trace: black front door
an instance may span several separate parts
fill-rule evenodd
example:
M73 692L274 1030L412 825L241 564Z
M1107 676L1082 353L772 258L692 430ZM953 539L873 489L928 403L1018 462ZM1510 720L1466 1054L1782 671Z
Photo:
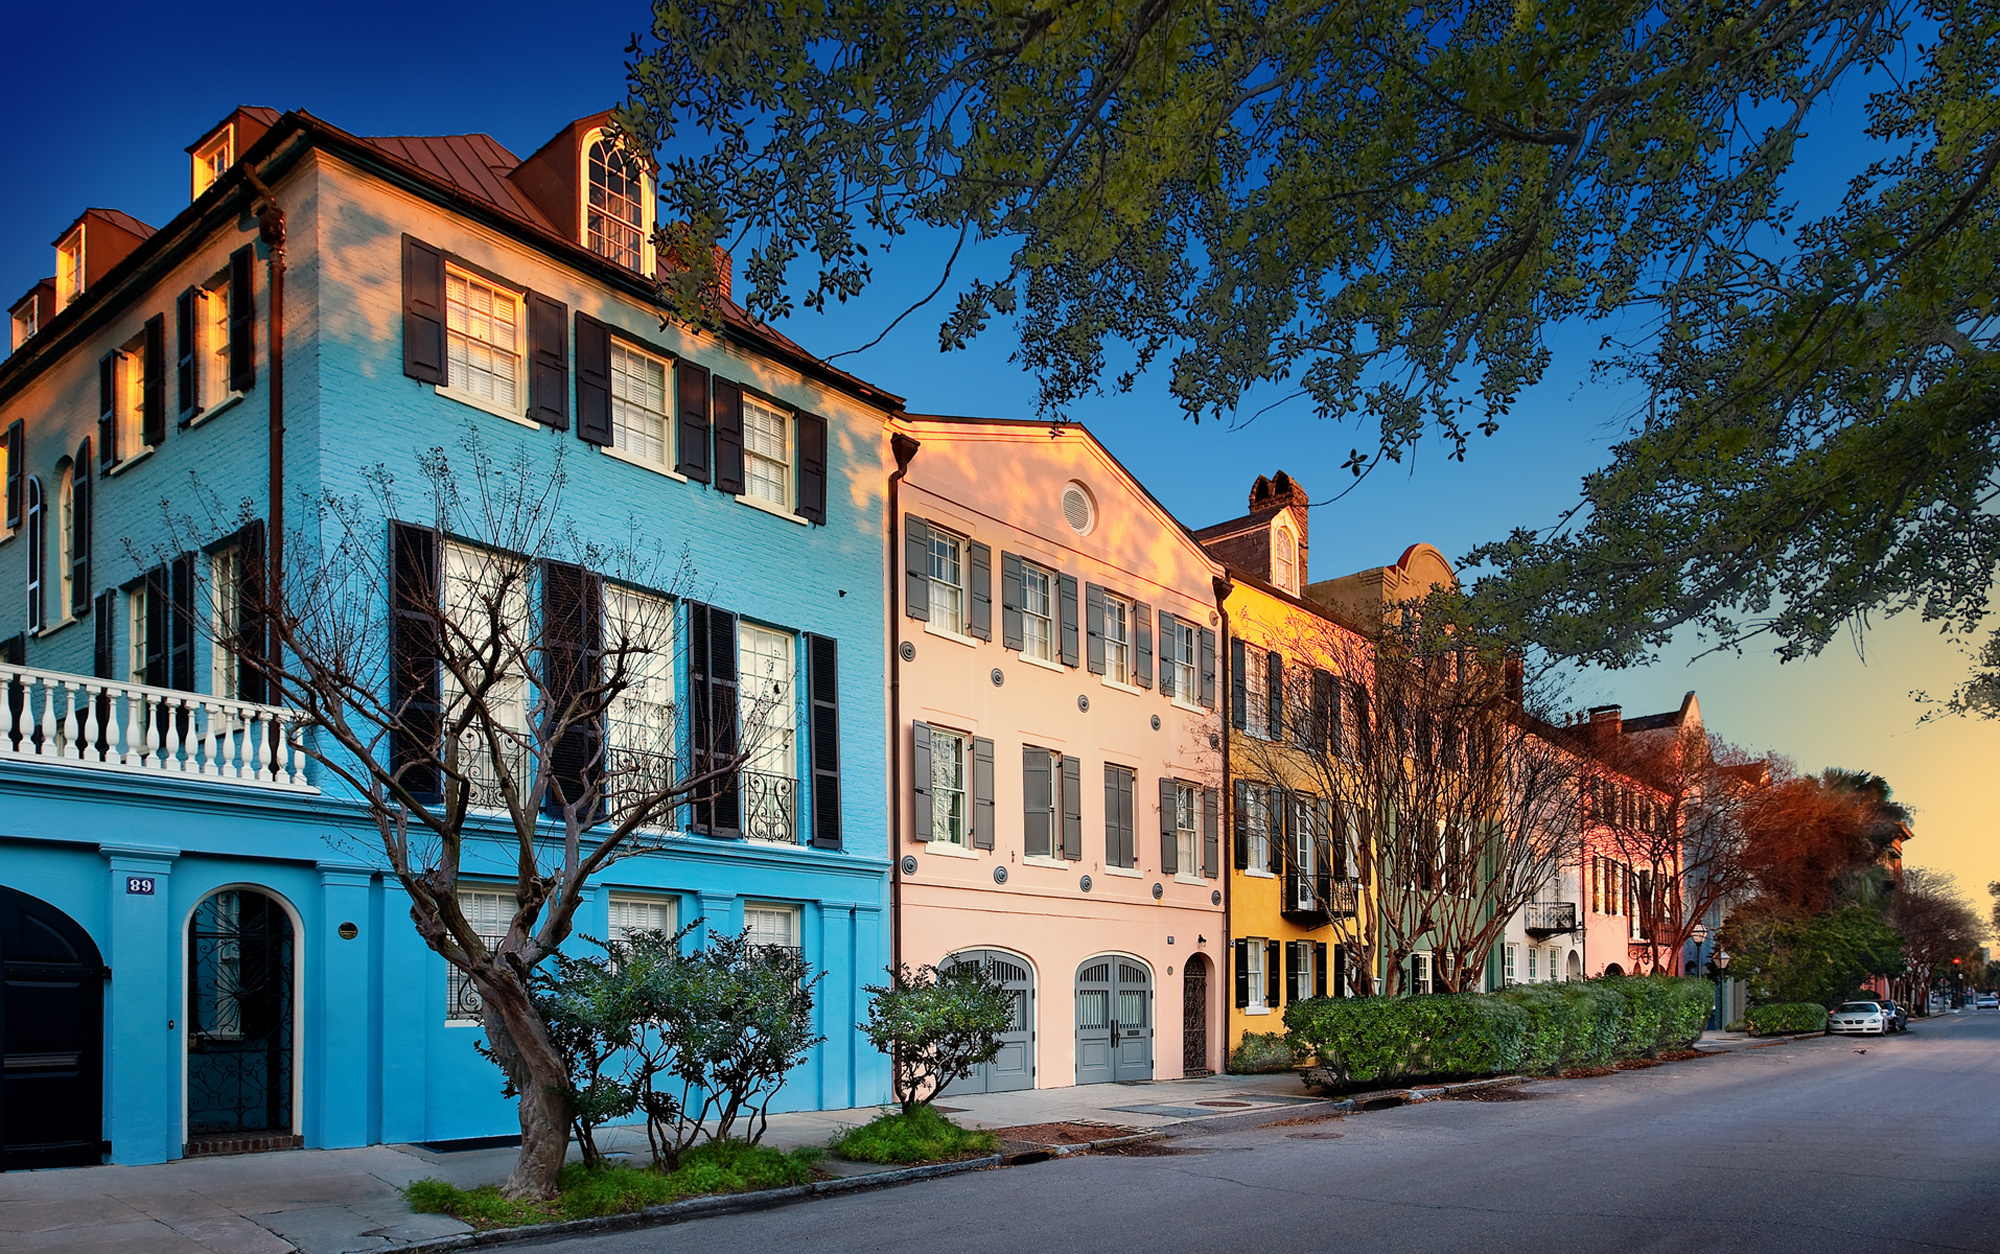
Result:
M197 908L189 931L188 1082L187 1128L190 1138L245 1133L288 1134L292 1128L293 1048L293 928L284 907L270 896L252 889L228 889L210 896Z
M103 1021L102 1001L105 973L97 947L78 923L46 902L0 886L0 1043L0 1170L95 1165L102 1161Z

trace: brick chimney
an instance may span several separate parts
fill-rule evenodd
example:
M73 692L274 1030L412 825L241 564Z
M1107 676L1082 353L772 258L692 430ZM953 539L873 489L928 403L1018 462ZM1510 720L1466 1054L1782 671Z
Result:
M1622 708L1619 704L1591 707L1588 714L1590 727L1593 738L1601 741L1617 737L1622 734Z

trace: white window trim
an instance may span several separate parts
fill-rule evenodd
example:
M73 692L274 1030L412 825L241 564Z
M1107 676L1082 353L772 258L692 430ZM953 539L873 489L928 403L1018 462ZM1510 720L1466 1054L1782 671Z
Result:
M682 483L688 482L687 477L669 468L645 461L611 445L596 446L597 451L613 459Z
M220 178L219 174L208 174L211 168L210 160L217 151L226 152L225 170L235 162L235 122L228 122L209 142L196 149L192 156L191 179L193 186L191 199L198 199ZM209 175L204 181L203 174Z
M1145 871L1137 866L1129 868L1107 863L1102 869L1105 874L1126 878L1140 879L1145 877Z
M594 447L619 460L686 483L686 477L671 468L677 463L679 434L677 417L675 413L678 360L615 334L611 336L612 378L617 378L616 353L620 351L660 367L662 371L664 413L662 417L664 427L662 464L650 462L617 445L615 413L613 420L613 443ZM619 402L614 394L611 404L615 407Z
M1173 877L1175 883L1200 886L1208 882L1198 871L1191 872L1187 871L1177 871Z
M953 632L931 621L926 621L924 625L925 633L932 636L966 646L976 648L985 643L974 637Z
M764 900L745 900L744 905L744 932L748 930L749 916L752 911L783 912L791 916L794 941L792 948L803 955L805 951L803 930L805 921L803 908L794 903Z
M56 304L58 313L82 295L86 287L86 223L80 221L71 233L57 244L58 259L56 278ZM65 253L73 254L72 275L65 291L63 258Z
M809 521L777 505L762 498L752 497L746 494L739 494L735 498L738 502L801 526L810 526Z
M680 899L677 894L665 893L649 893L636 891L614 890L607 895L607 916L610 912L609 907L620 903L650 906L666 906L672 911L674 926L668 930L669 935L680 928ZM607 922L606 939L624 939L610 935L616 925Z
M784 424L784 441L787 452L782 479L785 498L784 502L774 502L748 493L751 457L762 457L749 449L748 418L744 420L743 447L745 492L736 496L738 501L804 523L796 515L798 487L799 460L797 410L745 391L742 402L746 409L753 403L779 416ZM970 538L965 541L969 556Z
M656 229L657 176L642 157L639 161L641 172L641 219L640 228L642 240L641 275L651 278L657 270L657 259L654 235ZM609 142L611 137L608 128L598 127L584 134L577 150L578 242L586 251L590 251L589 234L590 148L601 138Z
M1022 663L1059 674L1067 675L1070 670L1058 662L1046 661L1021 652L1018 656Z
M1021 563L1023 568L1022 642L1024 647L1017 651L1024 661L1059 671L1067 670L1061 664L1061 590L1059 573L1053 565L1024 558ZM1025 605L1027 569L1032 568L1047 578L1047 602L1049 606L1047 644L1051 655L1046 658L1037 657L1027 651L1027 620L1032 617L1040 621L1044 616L1030 614Z
M155 452L155 446L142 444L137 450L119 460L109 468L102 471L103 477L112 478L120 476L148 459Z
M1135 695L1139 695L1146 691L1131 684L1113 679L1107 671L1106 675L1100 677L1102 686L1117 691Z
M1267 1001L1270 973L1268 969L1269 949L1269 937L1244 937L1251 960L1247 964L1250 997L1243 1011L1248 1015L1268 1015L1273 1012Z
M928 845L934 849L947 849L974 857L972 848L975 795L974 735L970 732L939 726L932 731L932 761L931 798L933 807L933 833ZM937 740L941 736L961 743L963 784L960 791L964 801L962 838L957 840L936 831L936 807L938 797L936 768L937 758Z
M198 347L196 376L197 398L203 410L189 425L204 420L211 411L218 412L242 399L243 392L230 386L228 369L223 369L220 381L212 377L216 347L212 340L214 324L209 302L220 299L226 304L228 299L229 272L226 268L196 289L200 309L195 317ZM210 399L211 387L217 392L214 400Z
M975 639L941 624L937 612L939 597L933 594L941 587L958 592L961 601L962 615L969 627L971 615L971 589L970 584L971 542L968 535L948 527L931 526L930 541L925 548L923 571L927 590L926 601L933 608L925 621L926 632L971 644L978 643ZM954 583L940 579L932 573L932 548L940 534L956 541L959 547L959 582Z
M1048 868L1058 870L1066 870L1074 864L1070 861L1059 857L1023 854L1020 865Z
M244 399L245 394L240 391L235 391L214 405L207 405L184 425L188 430L204 425L218 415L240 404ZM115 467L111 473L116 473Z
M445 265L445 282L448 289L451 274L455 272L462 278L511 297L515 304L516 350L514 354L517 412L513 412L487 399L450 385L450 333L446 311L444 382L434 386L437 395L535 430L541 429L541 425L528 418L526 396L529 384L525 290L447 261Z
M464 978L468 983L470 978L446 961L444 965L446 978L445 993L446 1000L444 1026L450 1028L480 1028L483 1024L483 1017L463 1018L452 1018L452 985L455 979ZM502 899L503 907L514 901L511 895L502 887L479 884L468 886L461 886L458 890L463 912L465 898L474 894L494 896ZM497 942L489 939L488 944Z

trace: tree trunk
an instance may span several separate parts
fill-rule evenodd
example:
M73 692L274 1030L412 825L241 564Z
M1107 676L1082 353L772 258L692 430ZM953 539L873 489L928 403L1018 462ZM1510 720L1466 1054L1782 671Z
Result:
M559 1173L566 1160L572 1117L566 1068L525 988L503 973L497 981L477 981L485 1003L483 1017L493 1055L504 1069L519 1095L518 1114L522 1143L517 1160L502 1187L503 1196L513 1199L546 1199L556 1195Z

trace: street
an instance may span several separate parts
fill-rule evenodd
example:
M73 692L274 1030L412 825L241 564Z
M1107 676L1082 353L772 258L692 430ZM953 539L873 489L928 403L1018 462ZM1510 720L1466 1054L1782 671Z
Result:
M1521 1100L1436 1102L1323 1122L1182 1140L1162 1157L1090 1156L966 1175L900 1188L669 1227L544 1243L535 1249L591 1254L690 1248L828 1251L1251 1250L1535 1251L1741 1250L1769 1254L1791 1251L2000 1250L2000 1013L1988 1011L1916 1021L1905 1036L1818 1038L1595 1079L1534 1082Z

